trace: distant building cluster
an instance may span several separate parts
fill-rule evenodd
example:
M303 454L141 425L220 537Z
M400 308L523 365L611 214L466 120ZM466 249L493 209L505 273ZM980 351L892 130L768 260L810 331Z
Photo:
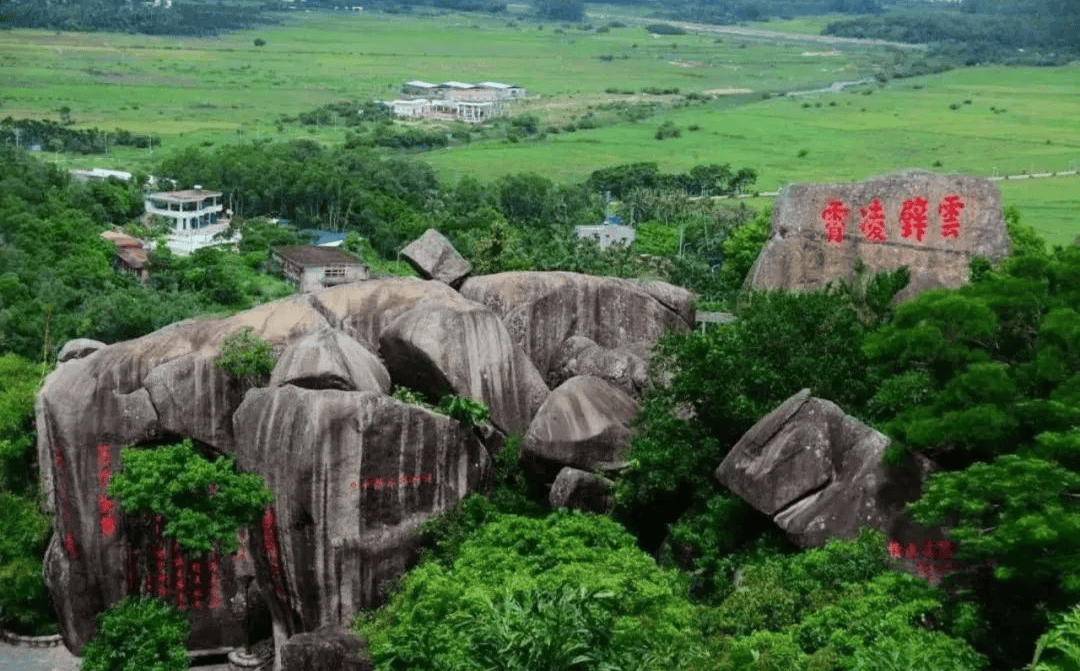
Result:
M453 81L436 84L415 80L406 83L403 88L404 97L387 103L392 109L395 116L406 118L423 118L462 121L476 123L504 114L506 101L523 97L526 93L521 87L497 82L483 82L476 84Z

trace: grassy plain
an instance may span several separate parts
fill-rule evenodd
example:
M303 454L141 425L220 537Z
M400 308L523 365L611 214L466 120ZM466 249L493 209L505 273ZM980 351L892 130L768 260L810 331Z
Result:
M560 181L581 180L596 168L637 161L656 161L666 171L682 171L700 163L729 163L759 170L758 190L767 191L794 181L850 181L904 167L984 175L1063 171L1080 165L1080 68L974 68L827 93L789 97L776 94L866 78L898 52L880 47L832 46L800 41L799 33L811 34L832 17L757 24L770 29L791 31L791 38L768 43L731 36L652 36L639 26L596 31L611 17L589 19L595 29L531 22L515 14L527 8L512 4L510 16L448 13L406 16L377 13L291 13L278 26L202 39L113 34L15 30L0 32L0 116L59 119L59 108L69 106L77 127L158 134L165 145L149 150L114 148L109 156L56 156L66 166L150 169L155 153L189 145L211 146L258 138L310 137L325 143L341 142L346 129L339 126L307 127L277 124L277 119L337 100L393 98L404 80L516 82L537 95L513 111L540 114L545 125L564 125L609 103L655 101L670 104L677 98L641 95L642 87L678 88L682 94L708 92L715 100L666 110L642 121L548 135L542 142L476 142L422 155L449 181L468 173L487 180L508 173L534 171ZM1002 183L1006 204L1016 204L1054 242L1071 241L1080 230L1080 177ZM658 141L653 136L658 125L669 120L682 129L682 137Z

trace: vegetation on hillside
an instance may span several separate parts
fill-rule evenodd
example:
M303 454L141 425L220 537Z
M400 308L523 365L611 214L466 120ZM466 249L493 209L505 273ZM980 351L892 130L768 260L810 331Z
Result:
M0 17L0 27L22 27L74 31L91 31L100 30L172 35L213 35L225 30L246 28L270 22L265 11L284 9L286 5L278 0L217 0L213 2L205 0L180 0L165 2L132 2L128 0L55 0L51 3L37 0L6 0L4 10Z

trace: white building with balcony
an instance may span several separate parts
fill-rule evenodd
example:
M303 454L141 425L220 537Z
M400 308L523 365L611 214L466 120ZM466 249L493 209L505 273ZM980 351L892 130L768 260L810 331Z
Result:
M178 235L217 225L224 208L220 201L223 193L196 189L180 191L157 192L146 195L145 210L148 215L165 217L170 220L173 234Z

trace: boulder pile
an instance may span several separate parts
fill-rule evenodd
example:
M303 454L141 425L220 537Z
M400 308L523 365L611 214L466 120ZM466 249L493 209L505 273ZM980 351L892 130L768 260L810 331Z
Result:
M90 341L72 342L40 391L37 404L38 454L49 508L55 516L55 532L46 553L46 580L57 608L64 642L77 655L95 632L96 616L127 594L151 594L172 600L190 613L192 650L212 650L245 645L253 612L270 613L278 660L289 637L345 624L356 610L379 605L379 585L401 574L416 554L412 529L468 494L489 487L491 456L512 433L526 436L524 451L554 477L563 466L589 470L624 456L649 345L666 330L691 330L695 311L691 293L673 286L557 272L508 273L462 280L466 271L430 234L414 253L414 264L433 264L427 277L372 279L295 296L223 319L192 319L136 339L107 345ZM136 529L106 492L112 473L122 468L120 449L131 446L149 449L184 438L194 438L203 451L234 456L240 469L261 475L276 497L259 525L240 531L241 551L229 557L189 558L155 532ZM279 358L267 387L251 389L214 366L222 339L247 327L272 344ZM452 393L481 401L490 408L491 424L482 431L388 395L394 386L405 386L433 400ZM310 668L307 639L289 658L297 668ZM603 506L602 492L576 497ZM329 647L352 650L340 640Z

